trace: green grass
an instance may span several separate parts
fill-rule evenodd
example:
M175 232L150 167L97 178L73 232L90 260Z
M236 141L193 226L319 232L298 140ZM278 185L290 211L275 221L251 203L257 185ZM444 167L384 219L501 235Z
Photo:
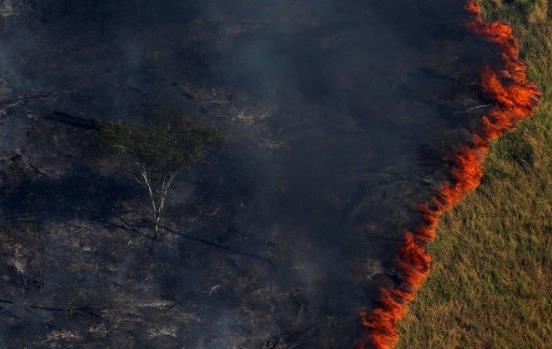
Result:
M522 46L523 59L528 64L530 79L537 82L544 93L543 100L533 119L523 124L494 145L486 164L486 175L481 186L452 211L445 215L439 229L439 237L429 248L434 260L431 275L418 296L405 320L400 323L401 339L398 349L421 348L552 348L552 3L547 0L485 1L484 5L486 17L508 22L513 26Z

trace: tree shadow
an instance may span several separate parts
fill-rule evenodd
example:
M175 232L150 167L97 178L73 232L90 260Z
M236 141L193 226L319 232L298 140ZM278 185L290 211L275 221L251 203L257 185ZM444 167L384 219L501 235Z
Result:
M37 220L46 220L50 219L67 220L78 218L94 220L105 219L111 217L116 213L118 204L123 201L142 195L139 186L127 178L116 176L105 176L87 167L73 170L59 178L37 177L25 181L8 191L3 191L0 195L0 207L1 213L6 219L15 220L23 218Z

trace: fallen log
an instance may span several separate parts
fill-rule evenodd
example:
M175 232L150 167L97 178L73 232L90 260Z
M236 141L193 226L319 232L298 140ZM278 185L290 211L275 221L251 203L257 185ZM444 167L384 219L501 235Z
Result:
M75 116L59 111L55 111L50 114L44 117L45 119L62 123L63 124L74 127L87 129L92 130L99 130L101 127L101 123L97 120L90 118L87 119Z

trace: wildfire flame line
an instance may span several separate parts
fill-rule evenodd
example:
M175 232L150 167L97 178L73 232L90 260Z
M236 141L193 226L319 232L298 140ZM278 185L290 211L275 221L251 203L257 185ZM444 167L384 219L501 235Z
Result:
M365 308L360 311L361 320L366 332L363 338L355 345L355 349L375 348L380 349L393 349L398 341L399 335L396 325L404 316L417 291L428 277L431 259L425 248L426 244L435 238L438 222L443 213L453 207L469 192L475 189L479 184L483 175L483 162L489 151L489 144L511 129L519 122L531 116L540 98L541 94L536 85L527 80L525 65L519 60L519 45L509 25L501 22L483 22L480 4L471 0L466 3L466 10L472 16L467 27L473 32L501 49L502 67L496 71L488 65L482 69L481 76L483 93L496 104L482 117L481 124L476 128L471 130L471 142L455 149L450 157L452 161L451 181L443 184L428 203L420 205L420 210L423 214L423 223L414 230L406 232L397 254L395 264L402 278L399 286L380 289L379 305L369 312Z

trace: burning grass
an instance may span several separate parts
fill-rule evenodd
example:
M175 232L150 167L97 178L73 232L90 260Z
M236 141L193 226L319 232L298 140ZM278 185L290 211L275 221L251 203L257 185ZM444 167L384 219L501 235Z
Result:
M481 118L481 124L471 130L471 142L458 147L450 155L452 179L441 186L430 201L419 206L425 217L423 223L411 231L406 232L397 254L395 266L400 273L401 281L398 285L381 289L379 303L376 307L368 312L361 311L362 322L366 330L366 335L355 347L360 349L371 347L382 349L393 349L400 338L397 323L405 317L410 304L428 276L431 262L431 258L425 246L436 237L436 228L443 215L460 203L464 197L478 187L483 178L484 162L494 141L510 131L520 122L532 116L541 94L536 85L527 80L526 66L520 59L520 48L511 26L501 21L491 20L486 22L482 16L482 8L478 2L469 0L465 6L471 17L467 25L470 30L498 48L501 55L501 66L484 66L481 74L482 90L495 105ZM503 276L494 274L490 280L492 284L482 291L478 289L473 290L480 295L504 281ZM477 265L470 265L470 269L477 273L464 281L473 289L473 279L481 268ZM511 216L508 211L494 217L507 221ZM473 343L477 347L489 347L494 343ZM445 270L449 274L458 267L452 265ZM492 318L479 318L479 322L492 322ZM525 6L536 7L533 2L526 2ZM513 263L525 265L524 260L517 260ZM539 193L547 191L541 187L534 191ZM442 347L449 341L443 341L438 347ZM478 329L477 321L471 327ZM413 343L406 341L411 348ZM547 215L542 218L546 222ZM484 256L487 250L482 250ZM479 262L476 256L473 260ZM428 321L434 323L440 321Z
M511 23L520 42L523 60L527 63L530 80L536 81L544 93L535 117L520 126L514 133L508 134L492 145L485 167L485 176L480 187L454 209L444 215L438 230L438 239L428 248L433 261L431 274L405 318L399 325L401 338L398 348L549 348L552 335L552 225L552 91L552 16L545 0L503 2L499 1L484 1L487 17Z

